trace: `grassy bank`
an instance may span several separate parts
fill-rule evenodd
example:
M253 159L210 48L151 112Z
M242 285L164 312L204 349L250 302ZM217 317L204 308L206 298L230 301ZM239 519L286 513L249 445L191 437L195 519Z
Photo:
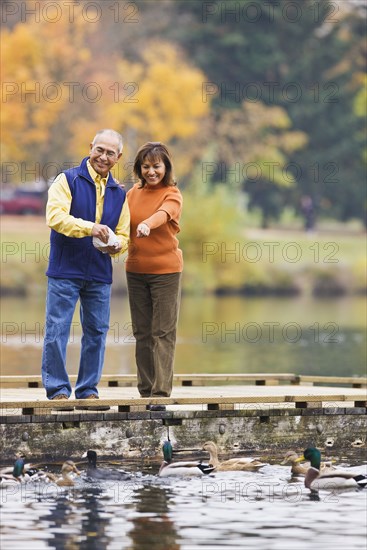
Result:
M184 253L185 262L183 288L186 293L214 292L219 293L241 293L249 295L287 295L305 293L319 296L366 293L366 238L364 232L339 226L307 234L300 229L271 229L265 230L246 228L235 238L224 237L207 235L195 237L184 229L180 235L180 240ZM30 295L44 289L46 283L45 274L49 251L49 231L42 217L1 216L1 290L3 295ZM124 258L120 258L114 265L114 291L122 293L125 289Z

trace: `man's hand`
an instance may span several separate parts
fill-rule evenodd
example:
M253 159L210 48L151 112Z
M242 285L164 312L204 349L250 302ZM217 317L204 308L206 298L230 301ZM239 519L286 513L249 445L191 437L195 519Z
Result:
M105 250L106 250L108 254L113 255L114 255L121 251L122 247L123 246L119 243L116 243L116 244L112 246L108 246Z
M93 225L92 230L92 237L96 237L100 239L102 242L107 243L109 239L109 230L108 226L97 223ZM110 247L113 248L115 247Z

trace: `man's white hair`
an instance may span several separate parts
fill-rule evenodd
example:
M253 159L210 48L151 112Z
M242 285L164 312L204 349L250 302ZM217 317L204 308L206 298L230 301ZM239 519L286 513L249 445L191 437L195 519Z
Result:
M118 153L121 153L123 148L123 139L120 133L119 133L112 129L102 129L97 132L92 142L93 147L94 146L98 140L103 134L107 134L117 140L118 146Z

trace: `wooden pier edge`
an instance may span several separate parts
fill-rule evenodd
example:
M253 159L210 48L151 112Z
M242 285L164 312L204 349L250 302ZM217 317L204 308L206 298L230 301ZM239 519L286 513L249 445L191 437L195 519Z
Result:
M292 385L308 385L321 384L346 386L349 385L356 388L360 388L367 387L367 377L353 377L306 375L297 375L290 373L248 373L214 374L206 373L202 374L192 373L186 374L174 374L173 381L174 385L191 386L222 383L253 383L256 385L276 385L280 383L288 383ZM0 376L0 387L24 387L33 388L42 387L42 380L40 375L21 375L15 376L8 375L4 376ZM136 374L105 374L101 376L100 386L116 387L120 387L136 385L137 379ZM77 380L77 375L69 375L70 380L73 384Z
M367 407L367 393L353 394L335 393L337 394L320 394L312 395L308 394L294 395L258 395L215 397L202 396L198 397L178 397L115 399L101 399L97 401L90 399L69 399L66 403L47 400L11 401L0 401L0 411L10 410L16 412L22 410L22 414L39 414L39 410L48 411L66 405L72 407L91 407L100 406L117 407L119 412L129 412L133 406L144 408L148 405L197 405L211 409L228 408L232 410L234 405L263 404L294 404L296 408L322 407L324 403L346 402L353 403L353 407Z

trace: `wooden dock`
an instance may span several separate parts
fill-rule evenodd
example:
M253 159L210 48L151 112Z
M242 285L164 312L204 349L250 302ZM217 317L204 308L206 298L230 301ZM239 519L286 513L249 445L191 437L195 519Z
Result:
M190 373L188 374L174 374L173 379L173 384L185 386L199 386L228 383L233 384L234 382L242 384L269 385L277 385L281 383L296 385L309 385L322 384L330 386L335 385L343 387L350 386L356 388L367 387L367 377L352 377L305 375L297 375L290 373L278 373L278 374L266 373L199 374ZM41 375L28 375L26 376L0 376L0 388L12 387L13 388L33 388L42 387ZM118 387L123 387L136 386L137 382L136 375L130 374L106 374L101 377L99 386ZM70 383L75 383L77 375L69 375Z
M163 404L167 406L196 406L202 409L215 410L240 408L241 405L260 404L274 405L301 408L320 407L328 405L339 406L365 407L367 378L342 377L300 376L287 373L277 374L263 374L189 374L175 375L173 394L171 398L141 398L137 395L135 375L103 375L100 384L100 399L98 404L116 408L118 412L145 410L147 404ZM0 376L0 405L3 415L10 411L25 415L44 414L55 408L55 403L46 399L40 376ZM75 407L96 405L96 401L70 399L67 404ZM77 376L70 376L71 382L75 382ZM315 386L316 382L325 386Z
M114 454L118 448L127 456L133 456L138 448L149 454L160 453L160 441L167 437L167 429L177 446L200 445L200 441L214 438L222 449L228 450L235 440L239 446L258 451L270 446L290 448L312 442L322 447L328 443L342 447L348 445L365 447L366 443L367 378L342 377L300 376L287 373L278 374L259 373L226 375L210 374L200 375L194 374L176 375L171 398L140 398L136 388L136 377L131 375L104 375L99 386L100 401L68 399L67 405L72 407L109 406L109 411L75 410L68 412L54 410L65 403L46 400L40 376L0 376L0 428L5 441L3 458L8 459L20 450L36 458L41 454L55 457L60 450L55 443L55 432L64 452L66 448L69 456L91 447L98 449L100 454ZM168 410L160 412L146 410L147 404L165 404ZM76 377L71 377L72 384Z

